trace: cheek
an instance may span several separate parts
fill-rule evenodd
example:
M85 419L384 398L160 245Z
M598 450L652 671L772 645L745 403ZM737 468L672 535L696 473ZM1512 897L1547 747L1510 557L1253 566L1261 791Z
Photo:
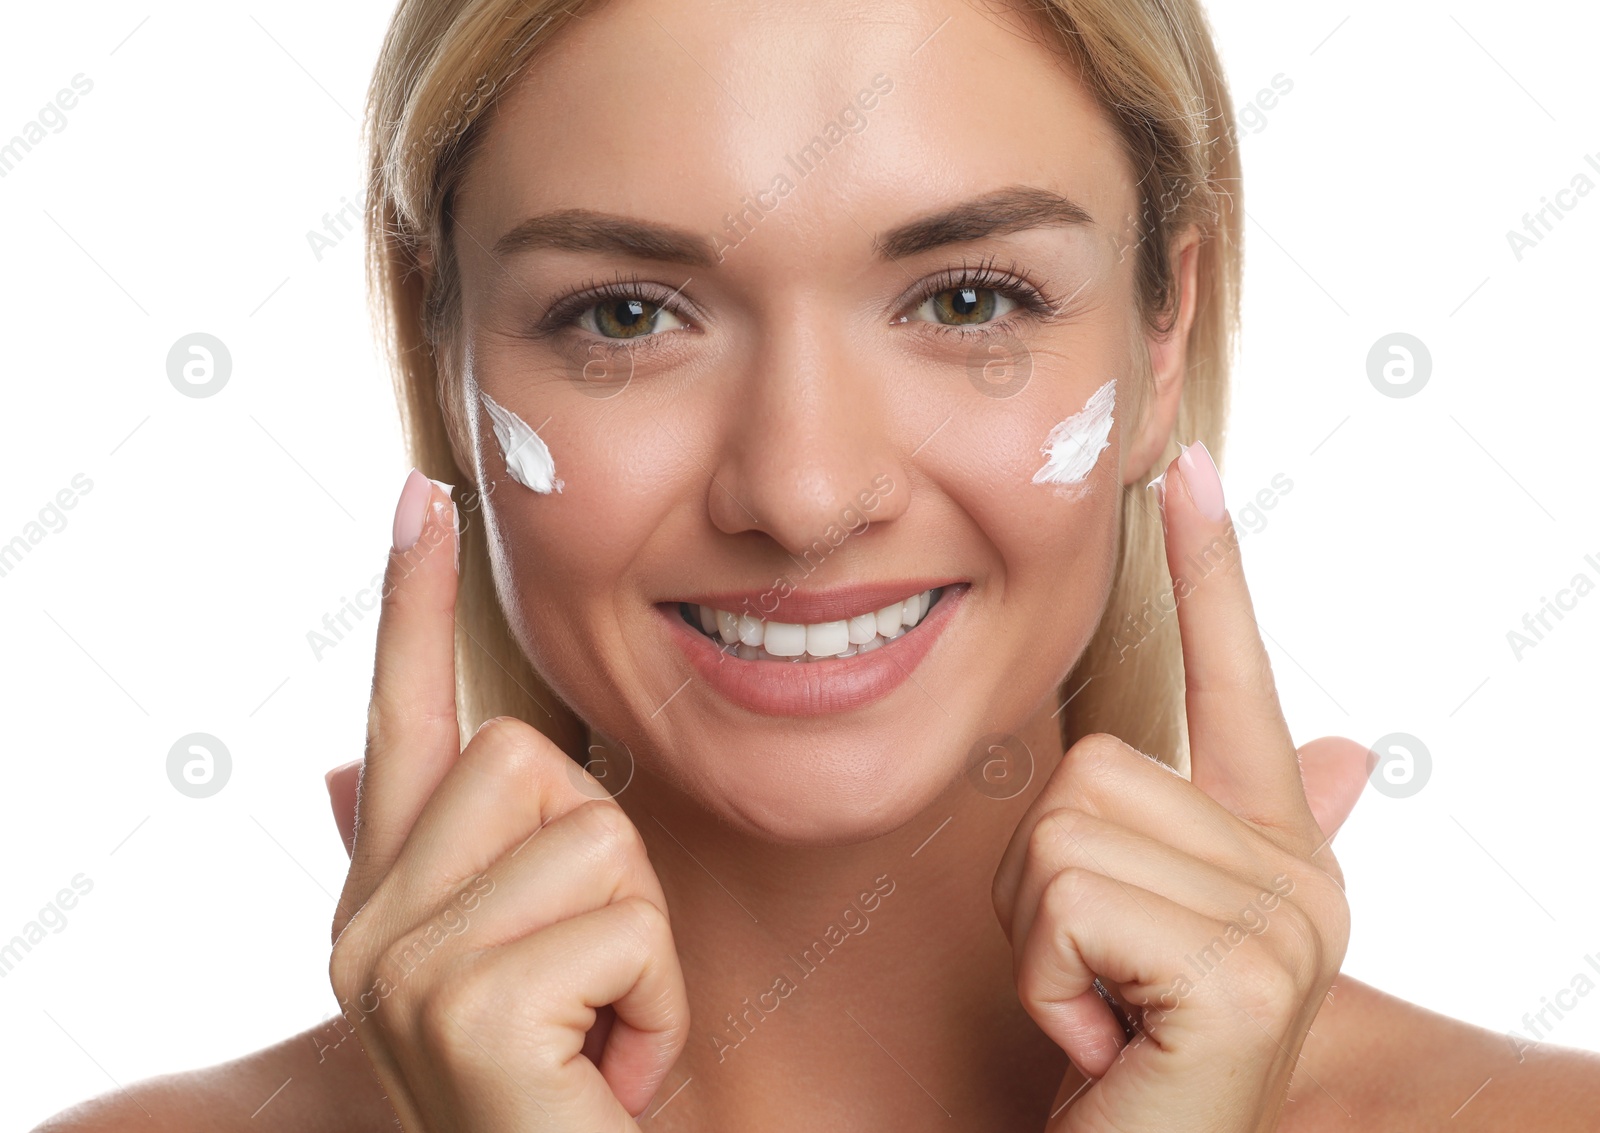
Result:
M540 414L538 391L531 391L518 410L550 417L541 431L563 485L560 493L538 494L510 478L498 461L488 462L486 472L497 477L492 494L486 497L485 518L497 588L521 641L543 674L547 666L561 666L569 647L597 657L585 644L600 639L615 640L626 619L639 613L622 602L636 601L631 572L666 551L654 544L665 536L671 511L694 496L688 481L698 470L665 432L634 421L622 421L590 398L550 399L550 408ZM495 439L486 426L481 441L486 452L494 451Z
M935 460L920 460L921 471L934 477L994 560L991 590L1004 597L1004 617L1015 618L1028 647L1051 656L1085 645L1104 607L1114 572L1121 504L1122 407L1135 380L1130 349L1116 345L1121 336L1106 336L1102 343L1078 342L1070 352L1033 351L1034 370L1026 387L1009 398L969 397L948 427L951 434Z
M937 451L919 461L955 495L968 496L1006 525L1016 520L1056 527L1105 512L1106 497L1117 498L1120 481L1124 409L1135 382L1131 345L1124 334L1108 327L1106 333L1084 333L1052 347L1034 345L1026 352L1027 379L1004 388L1004 395L973 396L970 388L952 401L948 431Z

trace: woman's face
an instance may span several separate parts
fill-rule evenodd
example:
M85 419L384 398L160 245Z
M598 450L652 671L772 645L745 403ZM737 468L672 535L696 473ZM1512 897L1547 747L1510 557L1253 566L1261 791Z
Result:
M784 842L843 843L886 832L920 812L966 770L975 741L1055 710L1052 694L1090 638L1112 584L1120 486L1146 474L1155 450L1126 413L1140 373L1129 221L1138 199L1113 128L1070 72L1024 23L948 0L806 5L635 4L620 0L586 15L505 94L456 198L454 247L461 273L465 388L474 434L460 443L483 492L497 581L514 628L544 679L600 733L627 744L641 770L746 831ZM513 479L480 392L533 427L548 447L559 490L538 493ZM929 591L936 596L920 623L891 640L896 605ZM701 626L700 605L724 612L713 638ZM1114 396L1108 433L1094 411Z

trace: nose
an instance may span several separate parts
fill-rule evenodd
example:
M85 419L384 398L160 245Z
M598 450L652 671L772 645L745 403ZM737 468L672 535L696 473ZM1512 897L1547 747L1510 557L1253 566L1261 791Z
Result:
M801 555L820 540L834 545L841 537L834 532L862 533L864 521L874 526L896 520L908 509L910 490L898 433L883 383L844 335L797 316L790 305L782 327L761 328L736 383L739 408L725 427L708 499L710 518L722 533L764 532L791 555Z

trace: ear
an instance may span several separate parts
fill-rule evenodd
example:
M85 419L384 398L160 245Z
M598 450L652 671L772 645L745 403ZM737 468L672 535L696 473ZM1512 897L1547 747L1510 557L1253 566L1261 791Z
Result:
M1141 419L1128 435L1123 464L1123 484L1127 485L1146 479L1172 437L1182 393L1187 364L1187 344L1194 317L1197 298L1197 270L1200 235L1198 227L1191 225L1174 241L1170 255L1173 276L1178 296L1178 313L1170 330L1165 336L1146 330L1143 343L1149 354L1152 385Z

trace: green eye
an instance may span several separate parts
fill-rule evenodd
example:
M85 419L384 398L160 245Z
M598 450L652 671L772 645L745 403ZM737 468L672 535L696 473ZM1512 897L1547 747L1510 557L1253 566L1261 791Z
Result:
M976 326L993 321L1008 314L1019 306L1018 302L1000 290L992 287L958 285L930 293L914 310L912 318L951 327Z

